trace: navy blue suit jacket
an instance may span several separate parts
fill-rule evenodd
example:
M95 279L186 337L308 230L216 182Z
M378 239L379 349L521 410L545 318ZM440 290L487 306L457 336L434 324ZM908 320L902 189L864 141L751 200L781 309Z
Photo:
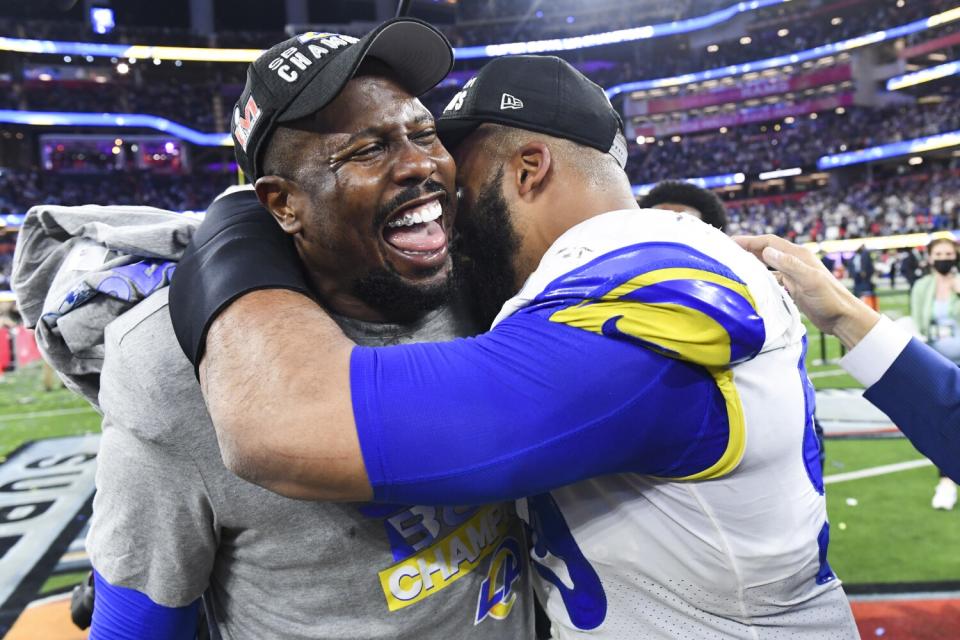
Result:
M864 397L888 415L919 451L932 460L941 470L955 481L960 482L960 367L916 339L912 339L877 383L866 390Z

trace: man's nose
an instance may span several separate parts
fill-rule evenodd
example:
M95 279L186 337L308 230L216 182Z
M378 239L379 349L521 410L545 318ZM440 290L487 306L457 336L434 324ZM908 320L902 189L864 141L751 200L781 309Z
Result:
M393 166L394 181L399 184L419 184L425 181L437 171L437 162L428 149L410 140L406 140L398 151L398 155Z

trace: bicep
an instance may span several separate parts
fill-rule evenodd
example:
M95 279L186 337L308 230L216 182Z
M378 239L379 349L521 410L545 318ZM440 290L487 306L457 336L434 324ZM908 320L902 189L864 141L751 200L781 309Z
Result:
M627 471L681 477L702 471L723 455L729 440L724 399L712 375L702 367L672 359L638 345L605 337L528 315L507 319L494 330L475 339L381 349L355 348L350 366L354 414L366 468L377 500L423 503L479 503L529 495L597 475Z

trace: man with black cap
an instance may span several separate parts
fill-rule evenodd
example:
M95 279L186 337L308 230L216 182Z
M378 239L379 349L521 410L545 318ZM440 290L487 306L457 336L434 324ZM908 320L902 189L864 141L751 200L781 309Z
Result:
M812 422L813 394L804 370L804 332L798 311L766 269L719 231L688 215L638 208L623 168L626 155L620 119L599 87L557 57L525 56L493 60L455 96L439 121L442 138L455 151L462 193L458 223L480 311L499 309L490 331L473 339L373 348L355 345L309 298L260 280L257 291L245 290L242 243L197 243L171 286L195 291L207 270L220 270L230 285L206 288L219 313L199 314L185 304L171 307L174 326L198 372L228 468L269 489L297 498L448 504L518 498L518 512L531 526L538 589L557 638L857 638L858 634L844 592L826 560L829 531ZM272 369L268 379L253 383L236 368L252 360ZM278 252L269 257L276 265L290 262Z
M522 526L511 505L421 507L403 503L376 505L337 504L291 500L240 479L225 468L192 366L177 345L170 320L167 290L162 288L107 327L100 396L104 420L93 517L87 547L96 576L92 638L194 638L199 597L223 638L346 639L532 638L532 606ZM361 344L378 345L450 339L472 328L447 306L452 267L446 243L453 216L454 163L437 138L433 118L416 97L440 81L452 65L452 50L440 32L416 20L395 20L360 39L331 34L303 34L272 47L249 67L247 84L232 118L238 162L256 187L223 195L207 212L212 224L251 217L218 235L238 244L249 240L257 250L244 276L257 287L272 283L278 269L259 259L281 249L293 255L295 277L282 285L321 299L349 336ZM270 379L273 369L251 360L242 365L250 381ZM217 283L218 271L203 270L208 281L185 293L188 299ZM303 328L291 317L286 330L295 334Z

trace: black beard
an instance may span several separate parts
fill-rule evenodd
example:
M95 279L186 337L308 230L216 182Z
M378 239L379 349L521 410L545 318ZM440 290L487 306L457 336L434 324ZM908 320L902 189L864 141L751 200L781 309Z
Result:
M484 330L488 329L506 301L517 292L517 281L514 261L520 245L520 238L511 224L508 205L502 195L503 165L496 175L481 188L476 203L467 211L462 205L457 220L459 234L454 252L457 275L463 280L467 293L467 301L474 319Z
M440 283L428 286L415 285L405 279L388 266L373 269L352 282L351 291L356 298L382 314L390 323L405 324L418 320L426 313L449 303L455 289L453 269L449 270L447 277ZM427 180L421 185L407 188L376 211L373 218L371 232L378 235L389 214L409 201L430 193L441 193L441 206L450 201L450 195L442 184L433 180ZM311 191L310 196L316 211L323 211L323 206L317 194ZM418 275L429 277L443 269L443 265L425 270Z
M354 295L360 300L383 314L389 322L404 324L417 320L425 314L446 304L451 300L454 289L454 281L451 270L441 283L429 286L414 285L392 271L381 268L372 271L354 281L352 288Z

